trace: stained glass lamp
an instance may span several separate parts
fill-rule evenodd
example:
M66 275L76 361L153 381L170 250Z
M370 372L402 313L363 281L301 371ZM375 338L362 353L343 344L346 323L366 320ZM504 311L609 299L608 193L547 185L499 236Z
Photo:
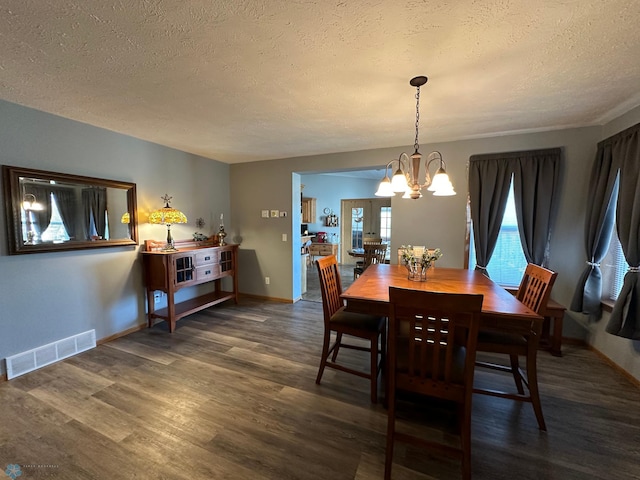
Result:
M170 206L171 197L166 194L162 198L165 203L165 207L154 211L149 216L149 224L158 224L167 225L167 242L162 251L175 251L174 241L171 234L171 224L182 224L187 223L187 218L184 213Z

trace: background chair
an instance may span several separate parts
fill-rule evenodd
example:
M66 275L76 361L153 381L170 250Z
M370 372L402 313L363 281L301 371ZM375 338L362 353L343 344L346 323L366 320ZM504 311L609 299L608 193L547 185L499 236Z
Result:
M379 243L368 243L363 245L364 253L362 264L354 266L354 279L364 272L365 269L372 264L379 263L385 263L385 260L387 248L387 244Z
M491 329L490 319L486 321L479 335L477 351L509 355L510 365L506 365L488 361L476 361L477 366L512 373L515 382L517 393L508 392L490 389L477 388L473 391L478 393L532 403L538 425L540 430L546 430L539 394L537 378L537 352L544 319L542 317L532 320L513 320L507 329L501 321L501 329ZM516 294L517 298L534 312L541 314L545 311L557 273L534 264L528 264ZM519 365L519 356L526 356L526 376ZM527 386L529 393L525 394L523 384Z
M388 368L388 420L385 465L385 480L391 479L394 444L396 440L454 455L461 458L463 479L470 479L471 475L471 420L473 381L476 347L483 295L437 293L425 291L419 291L389 287L390 302ZM396 411L399 394L411 393L452 402L456 406L461 445L457 447L403 432L396 431Z
M363 249L365 244L381 244L383 240L379 237L364 237L363 240ZM363 266L364 262L363 260L357 260L356 262L356 266L361 267Z
M312 243L312 241L311 240L307 240L302 246L302 254L307 256L306 257L306 261L308 266L311 262L311 259L310 252L309 248Z
M344 303L340 296L342 292L341 281L336 257L332 255L316 260L322 297L324 320L324 337L321 362L315 383L320 383L325 367L329 367L369 379L371 383L371 402L377 403L378 376L385 362L386 350L386 322L384 317L349 312L345 311ZM340 348L345 348L370 352L370 367L369 372L364 372L336 363L337 358ZM371 343L368 348L362 346L343 343L343 334L367 340ZM330 345L332 331L336 333L336 341Z

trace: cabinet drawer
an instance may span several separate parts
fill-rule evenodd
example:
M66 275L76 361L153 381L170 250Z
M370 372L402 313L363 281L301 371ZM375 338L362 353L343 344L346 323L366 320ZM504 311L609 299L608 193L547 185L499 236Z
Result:
M196 267L196 280L198 283L205 282L218 278L220 273L218 264L211 264L207 265Z
M309 253L312 255L321 256L325 256L333 254L336 252L336 245L330 244L313 244L309 246Z
M195 266L197 267L211 264L218 263L217 254L214 249L206 249L201 251L196 252L195 257Z

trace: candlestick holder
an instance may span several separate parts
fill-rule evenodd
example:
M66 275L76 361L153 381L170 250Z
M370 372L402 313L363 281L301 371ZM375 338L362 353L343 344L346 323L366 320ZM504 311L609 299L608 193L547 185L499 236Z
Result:
M226 245L225 240L227 234L224 229L224 225L220 225L218 235L219 241L219 245L222 246Z

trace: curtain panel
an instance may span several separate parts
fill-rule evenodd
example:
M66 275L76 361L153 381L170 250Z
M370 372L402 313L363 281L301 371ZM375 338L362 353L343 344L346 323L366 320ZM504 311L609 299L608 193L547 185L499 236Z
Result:
M560 171L561 148L549 149L518 153L514 168L514 199L521 243L527 262L546 267L548 262L550 237L557 207L556 202Z
M616 211L616 229L629 270L625 275L622 289L614 306L606 331L619 336L636 340L640 340L640 282L639 278L640 262L640 123L606 140L605 144L610 142L613 161L619 164L619 186Z
M30 211L35 220L35 225L37 233L41 241L41 236L48 228L51 220L52 210L52 206L50 194L51 190L46 185L30 184L26 184L23 193L33 195L38 203L43 207L41 210ZM26 212L28 217L30 212ZM26 222L29 223L29 217Z
M492 256L501 226L507 201L512 175L514 179L514 199L521 243L527 262L546 266L552 226L557 207L556 202L562 153L562 148L554 148L528 151L477 155L470 156L469 171L469 188L471 215L473 228L477 268L487 275L486 267Z
M90 187L82 190L82 199L85 239L90 240L92 235L91 226L92 219L96 233L101 239L105 239L106 224L105 215L107 208L106 188L102 187Z
M607 253L614 225L615 201L617 194L617 179L619 167L618 163L614 161L611 142L599 142L595 159L592 167L588 192L584 233L584 244L587 260L585 269L579 278L577 286L570 306L571 310L587 314L593 319L599 319L601 314L602 279L600 263Z
M508 197L510 182L513 171L512 163L497 153L496 155L475 155L470 157L469 170L469 192L471 215L474 237L474 243L476 254L476 270L481 270L485 275L489 276L486 268L490 260L496 245Z

